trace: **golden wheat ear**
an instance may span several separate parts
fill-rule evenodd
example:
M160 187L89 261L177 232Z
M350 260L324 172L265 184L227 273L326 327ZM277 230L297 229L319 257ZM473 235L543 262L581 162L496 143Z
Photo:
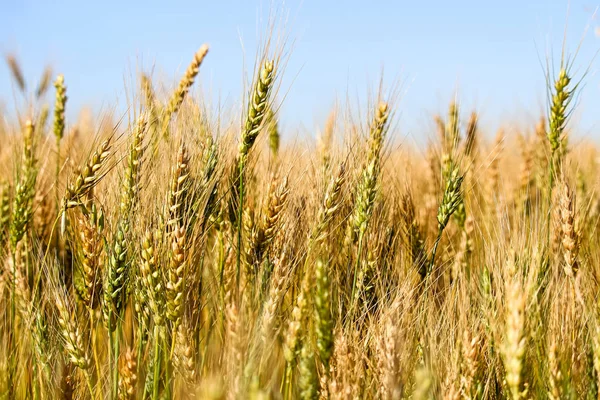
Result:
M43 97L46 93L49 88L53 73L52 69L49 65L45 67L35 92L36 97L39 99Z
M76 176L75 179L68 184L66 193L63 200L65 210L71 208L76 207L83 204L83 198L97 185L104 175L103 169L111 153L111 137L101 143L99 147L95 150Z
M136 398L136 390L138 377L136 372L137 368L137 363L133 349L132 350L129 346L124 353L119 367L120 371L119 378L120 376L118 398L125 400L132 400Z
M560 212L560 218L562 237L562 243L564 254L564 258L565 264L564 269L567 276L575 277L579 269L578 255L580 244L580 235L575 226L575 212L576 208L575 201L575 195L573 191L566 182L562 184L559 208Z
M14 55L10 54L5 57L5 59L8 67L11 73L12 77L18 88L24 94L26 90L26 84L25 79L23 75L21 67L17 59Z
M208 45L204 43L195 54L193 59L186 71L177 88L172 95L164 110L162 125L162 131L165 136L168 136L168 132L169 124L173 115L178 112L186 96L194 82L199 71L200 66L207 54L209 49Z

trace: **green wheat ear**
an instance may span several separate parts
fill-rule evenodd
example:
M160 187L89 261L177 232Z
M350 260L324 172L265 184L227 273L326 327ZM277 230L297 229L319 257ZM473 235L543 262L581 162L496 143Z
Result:
M377 191L377 187L381 166L381 153L386 133L388 128L389 108L387 103L381 102L378 106L370 128L370 139L368 165L366 165L357 189L358 189L355 212L353 216L353 227L355 234L359 236L364 234L372 214Z
M456 212L461 202L461 187L464 177L460 175L458 167L454 167L447 182L442 201L439 207L437 216L438 224L438 228L441 230L445 229L451 216Z
M11 210L11 206L10 202L11 198L10 196L11 190L10 184L6 181L2 181L1 189L0 194L0 239L3 240L9 226L11 216L10 214Z
M11 241L11 245L13 250L26 233L27 227L33 215L33 202L35 195L35 188L38 171L35 157L34 136L35 129L31 120L27 120L23 136L23 153L21 163L19 180L15 188L15 192L13 204L9 236Z
M307 337L303 342L300 352L300 358L298 367L299 375L298 380L299 398L302 400L310 400L318 398L319 382L315 362L315 353Z
M250 99L246 120L244 125L239 148L239 154L240 160L244 160L247 156L255 141L258 135L261 124L266 114L268 102L274 79L275 68L275 64L273 60L265 60L261 69L256 83Z
M438 234L434 245L427 275L433 270L437 248L442 237L443 232L448 224L450 218L457 210L462 203L461 187L464 177L464 176L460 174L458 166L452 167L450 169L450 174L447 180L445 190L442 199L438 209L437 217L438 225Z
M315 333L317 338L316 343L320 359L327 371L329 369L329 363L333 350L333 329L334 323L331 311L331 293L330 272L328 262L320 259L316 261L315 273L316 289L314 293L315 314Z
M65 125L65 109L66 103L68 98L66 94L66 87L64 83L64 76L62 75L58 75L54 84L56 91L55 99L54 116L53 132L56 139L57 143L62 139L64 135Z
M554 92L552 99L550 110L548 137L551 147L553 153L559 149L561 144L568 114L567 109L570 102L573 91L569 91L568 88L571 80L565 68L561 68L559 75L554 85Z

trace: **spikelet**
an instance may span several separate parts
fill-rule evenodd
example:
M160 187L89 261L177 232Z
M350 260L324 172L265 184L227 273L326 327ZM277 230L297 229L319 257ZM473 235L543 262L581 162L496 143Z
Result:
M49 88L52 75L52 69L50 66L46 66L43 72L35 92L36 97L39 99L44 96L48 89Z
M25 79L24 79L22 71L20 66L15 56L13 55L6 55L6 61L13 78L19 89L23 94L26 89Z
M114 330L116 319L121 313L126 302L127 284L130 274L129 244L132 219L132 212L137 208L139 188L140 165L143 155L143 139L147 124L147 118L143 113L138 119L134 129L133 136L128 155L128 163L126 169L126 174L121 191L120 216L112 243L111 253L109 259L108 270L106 274L104 286L104 316L109 328Z
M119 385L118 394L119 400L132 400L136 398L136 391L137 377L136 373L137 363L135 358L135 354L131 348L127 348L121 360L119 379Z
M208 52L208 45L204 44L200 48L195 54L194 58L188 67L176 90L175 90L165 108L163 117L162 128L162 132L166 135L168 131L168 126L170 122L172 115L178 112L180 107L183 102L186 95L193 84L198 73L201 64Z
M150 77L143 73L140 76L140 82L141 90L144 96L144 101L145 111L148 117L149 137L151 138L152 154L153 156L157 154L159 141L161 137L159 130L159 125L161 122L160 117L162 114L162 109L156 98Z
M557 255L561 253L562 247L563 233L562 228L563 228L561 216L561 209L560 204L562 193L555 191L552 194L553 200L553 204L559 204L559 207L552 207L551 214L552 229L551 236L551 247L553 254Z
M330 113L325 124L323 132L318 136L317 149L321 159L324 172L329 168L331 157L331 148L332 146L337 116L337 110L333 109Z
M472 250L472 243L471 236L473 232L474 228L474 223L473 218L469 216L466 219L461 234L461 240L459 245L458 250L455 255L453 266L452 276L453 280L457 279L460 273L468 272L469 261Z
M446 132L446 124L443 118L439 114L435 114L433 118L436 126L436 130L438 135L440 139L440 143L442 144L442 148L446 148L447 137Z
M352 218L353 228L355 235L360 236L365 232L373 210L380 168L380 160L383 143L388 126L389 108L387 103L381 102L378 106L370 128L370 140L368 162L363 171L357 190L357 194L355 210Z
M10 227L10 236L11 246L14 251L17 244L23 237L27 229L27 226L33 216L33 203L35 196L35 185L37 177L37 172L33 133L34 135L34 125L29 119L26 123L23 139L23 154L21 164L19 180L15 189L15 193L13 201L11 222Z
M456 148L460 139L460 131L459 112L459 108L457 103L454 101L450 103L448 113L448 119L446 125L446 143L447 149L451 152Z
M355 211L351 219L352 223L353 237L359 236L365 233L370 218L373 211L375 199L377 192L377 179L379 172L378 160L372 160L369 164L363 171L357 190L357 195Z
M327 262L319 259L316 263L315 271L316 289L314 293L315 317L315 328L316 344L320 359L326 371L329 369L329 361L331 357L333 349L333 325L334 323L331 308L330 270Z
M181 317L183 313L184 306L183 302L185 297L185 280L187 263L186 260L186 236L185 229L182 227L176 229L171 236L171 248L168 272L167 271L166 294L166 317L173 322L175 327L179 325Z
M335 400L350 399L361 398L361 387L364 372L361 367L361 355L356 353L357 349L352 345L352 341L359 339L355 337L349 338L344 335L341 330L337 330L334 348L330 373L331 377L329 387L330 399Z
M468 330L465 330L463 334L462 351L462 358L460 384L462 397L464 399L473 399L477 398L477 383L476 379L479 365L478 362L478 355L481 345L481 339L477 336L472 336Z
M297 296L296 301L291 313L291 317L288 325L283 348L284 356L289 366L296 358L300 342L301 330L307 316L308 304L308 299L311 283L311 279L310 274L305 274L302 280L298 295Z
M230 302L227 306L225 317L226 317L226 335L228 359L229 390L227 399L235 400L240 398L240 393L242 389L242 371L244 364L244 331L241 318L239 314L238 309L234 302Z
M242 222L243 236L244 244L243 248L244 252L243 256L244 270L244 277L245 283L254 283L254 279L257 271L254 264L255 256L255 249L257 244L258 229L255 224L254 218L255 219L253 210L248 207L246 207L243 213Z
M140 76L141 89L144 95L145 103L145 107L150 111L152 117L157 115L152 114L152 110L156 111L156 98L150 77L143 73ZM150 118L150 123L154 124L157 121L153 118Z
M577 258L578 256L580 242L580 238L575 225L575 211L576 209L574 196L573 192L565 182L562 187L562 191L560 201L560 215L562 238L562 244L564 252L565 266L565 271L566 275L575 277L578 271L579 266Z
M525 328L525 314L526 296L520 280L515 270L514 261L509 259L507 269L509 275L505 282L506 309L505 324L505 337L501 348L504 359L505 379L510 395L513 400L517 400L523 398L525 394L522 388L523 384L522 379L523 359L525 352L526 341Z
M204 227L219 212L219 204L217 174L217 166L219 159L219 154L216 141L211 138L208 139L208 144L205 149L203 156L204 165L202 173L202 177L198 192L204 194L209 193L208 197L202 206L204 209L203 218L202 222Z
M549 381L548 398L552 400L559 400L563 398L562 387L562 373L560 369L557 347L554 337L548 349L548 361Z
M127 288L130 272L129 246L131 223L131 215L138 203L140 165L143 155L143 139L147 124L147 117L143 114L138 117L128 155L128 164L126 170L126 174L121 191L120 216L116 231L112 241L112 251L109 258L108 270L106 274L104 286L104 316L109 329L114 329L116 318L120 315L126 302Z
M458 104L454 101L450 103L448 111L448 118L445 125L444 139L442 143L442 173L444 179L448 179L456 154L460 138L459 113Z
M281 225L280 220L287 200L288 190L288 181L286 176L280 185L276 186L276 179L272 177L269 192L269 198L263 214L262 220L260 224L255 224L254 215L251 209L246 207L243 217L243 229L245 242L244 251L244 257L245 277L249 283L253 283L255 274L272 244L273 241Z
M534 141L535 145L534 156L535 178L535 183L538 190L543 191L547 189L547 185L548 179L546 175L548 173L549 153L550 155L549 143L547 136L547 128L546 130L547 121L546 117L542 115L535 127L535 136Z
M35 140L34 136L35 132L35 128L33 123L31 120L27 120L25 124L25 128L23 134L23 149L21 171L22 177L25 179L31 179L31 175L35 173L34 169L37 161L35 157Z
M416 218L414 205L411 191L407 189L401 200L401 215L403 223L403 231L406 248L408 249L410 257L410 263L416 267L422 279L425 278L427 266L426 263L426 258L425 243L420 230L419 224Z
M476 156L478 145L478 117L477 112L473 111L470 116L467 126L466 131L464 148L464 152L467 157L474 159Z
M368 249L366 260L361 260L361 267L358 272L358 275L356 279L356 286L353 299L354 304L358 304L362 299L367 307L370 307L373 303L374 288L372 283L375 275L378 273L380 260L379 258L381 243L374 240L369 243L377 243Z
M28 325L31 321L31 306L32 296L26 274L27 274L27 255L24 248L24 241L18 242L14 252L14 261L9 258L9 267L7 271L14 285L14 291L16 302L16 307L26 325Z
M154 324L158 326L162 326L164 322L164 298L162 276L157 264L158 260L157 258L155 240L151 230L147 230L142 243L140 270L143 280L146 294L147 292L148 302Z
M262 65L255 83L254 87L250 96L247 114L245 123L243 127L239 149L239 158L242 165L245 165L245 160L259 133L259 130L266 113L267 109L275 73L275 66L274 61L265 60Z
M54 112L53 133L55 137L58 143L64 136L65 124L65 109L66 103L68 98L66 94L66 88L64 84L64 76L61 74L57 76L54 85L56 92L55 99Z
M34 199L34 205L33 228L38 238L45 243L48 243L49 229L51 224L54 219L53 205L49 197L48 193L42 193L38 192Z
M26 240L18 242L14 253L14 257L9 257L6 267L5 276L9 276L14 285L10 290L14 290L15 300L15 307L21 319L24 333L30 337L35 359L44 368L44 373L45 379L49 379L47 368L51 357L48 329L45 313L45 306L37 294L32 289L28 280L27 274L28 270L28 254L29 248L26 244Z
M111 253L109 259L108 270L106 274L104 286L104 316L109 328L114 329L115 318L120 315L126 302L127 284L130 275L129 244L129 236L132 222L131 215L136 208L138 202L140 166L143 155L143 139L147 123L147 117L143 114L139 117L134 130L133 137L128 156L128 164L126 170L126 174L121 191L120 217L112 243Z
M270 147L272 157L276 158L279 152L280 142L280 135L279 131L277 118L272 108L270 106L267 111L266 120L266 127L269 139L269 149Z
M427 184L425 198L425 215L429 218L435 218L435 214L438 206L439 190L441 186L440 181L440 165L438 157L433 146L429 145L427 151L426 158L427 164L425 169L426 173L426 180ZM432 225L428 225L429 231Z
M33 309L33 319L31 333L36 360L43 369L44 378L48 381L50 380L50 372L49 368L52 354L49 337L50 337L45 309L45 304L41 304Z
M318 395L319 381L317 375L314 352L308 342L304 341L300 352L298 385L299 391L299 398L303 400L316 400Z
M11 190L9 183L3 180L1 187L0 196L0 239L3 239L9 227L11 215L11 200L10 196Z
M58 313L58 320L59 332L62 336L64 348L70 361L82 370L88 370L91 366L91 362L86 350L81 332L76 322L68 305L65 294L57 293L55 297L55 303Z
M285 286L287 282L287 273L283 270L287 260L286 252L284 250L281 255L274 260L274 264L273 271L271 275L271 282L267 299L265 303L261 320L261 338L264 346L269 346L271 340L273 336L273 332L277 330L275 325L279 306L285 293Z
M66 194L63 200L64 210L82 205L82 200L99 181L103 176L101 170L106 162L111 153L111 137L101 143L97 149L90 157L83 168L79 172L74 180L68 184Z
M77 219L77 225L81 248L80 265L79 267L83 285L82 290L78 293L86 306L92 309L96 308L101 291L101 255L103 248L101 233L102 227L102 222L97 221L94 217L95 213L89 214L82 213Z
M398 349L396 337L398 327L394 318L388 313L380 321L378 337L376 344L377 363L379 378L381 385L379 392L380 398L391 400L400 398L399 378L398 375L400 365L398 357ZM396 308L392 305L391 309Z
M186 199L189 189L190 184L189 179L189 161L186 148L182 142L177 157L177 163L172 175L170 189L167 201L167 233L174 231L183 225L185 214Z
M286 176L278 187L274 187L276 180L272 179L272 187L270 191L268 204L265 210L261 226L255 243L256 251L256 256L255 260L259 264L261 263L264 255L269 246L273 241L281 224L280 223L284 208L286 204L289 191L288 183L288 179Z
M486 203L490 208L492 204L497 204L501 201L500 192L500 185L499 176L500 164L504 143L504 129L499 129L496 135L492 151L491 160L489 164L488 171L486 198Z
M176 334L176 341L174 353L174 360L173 358L174 365L178 372L184 379L186 383L190 383L196 378L196 373L194 361L195 355L189 335L190 335L189 329L186 324L180 324Z
M149 337L152 317L152 313L149 301L149 295L145 285L144 279L141 272L141 267L139 267L139 271L136 271L130 279L131 279L129 286L133 297L132 302L137 322L137 331L139 343L139 347L142 347L146 344Z
M36 133L41 135L45 133L45 130L50 111L49 106L48 104L44 104L41 109L38 115L37 119L35 123L36 129Z
M389 127L388 121L390 113L388 104L384 102L379 102L374 118L370 127L370 135L369 158L371 160L379 160L380 158L386 134Z
M329 229L330 224L341 204L342 187L346 179L346 170L345 165L343 162L339 167L336 175L332 176L325 193L317 218L317 223L311 232L310 241L316 244L321 243L326 239Z
M521 153L522 155L522 162L519 187L519 194L517 198L519 202L518 207L526 211L530 202L530 198L531 188L534 182L534 150L533 143L528 143L523 140Z
M121 217L127 220L130 218L130 214L135 211L138 201L138 196L140 189L140 173L144 152L144 135L147 129L148 119L146 115L142 114L138 119L134 128L132 140L128 154L127 165L121 193L121 200L120 207Z
M447 181L443 197L438 209L437 219L438 223L438 229L443 230L447 225L450 218L458 208L462 201L461 190L461 185L464 177L460 173L458 167L453 167Z
M561 67L559 74L554 84L554 92L551 99L549 119L549 129L547 133L552 152L553 154L560 148L567 119L569 113L567 109L570 103L573 92L568 89L571 80L566 69Z
M113 244L110 250L109 261L103 284L103 310L105 321L110 331L114 330L116 326L115 323L117 318L124 309L126 285L128 277L128 266L127 254L128 244L123 224L118 224L116 232L113 239Z
M244 210L244 205L246 166L250 150L254 144L259 133L269 105L270 96L275 76L275 64L274 60L264 60L261 66L252 88L248 102L248 110L242 128L236 161L232 168L230 182L232 186L230 194L229 211L229 217L232 222L236 221L238 230L238 246L242 247L241 238L241 234L242 214Z

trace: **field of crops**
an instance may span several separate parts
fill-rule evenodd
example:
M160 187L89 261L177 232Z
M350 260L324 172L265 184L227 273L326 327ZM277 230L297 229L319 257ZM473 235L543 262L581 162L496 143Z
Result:
M17 58L6 56L16 94L27 100L16 116L0 118L0 392L6 399L415 399L599 399L600 381L600 234L599 160L596 146L585 142L571 143L570 117L580 84L569 63L560 60L548 73L548 108L536 123L516 129L510 120L495 133L479 124L477 110L462 109L459 92L445 115L435 116L429 144L421 149L395 141L401 103L394 82L382 82L358 117L343 102L334 107L316 139L291 143L280 137L279 113L286 101L278 89L285 62L279 51L267 48L259 53L252 81L243 95L239 112L229 115L213 110L193 86L202 63L211 63L207 46L201 46L178 84L166 91L148 74L138 73L137 94L124 118L107 113L96 118L67 119L69 76L55 75L48 68L38 82L25 82Z

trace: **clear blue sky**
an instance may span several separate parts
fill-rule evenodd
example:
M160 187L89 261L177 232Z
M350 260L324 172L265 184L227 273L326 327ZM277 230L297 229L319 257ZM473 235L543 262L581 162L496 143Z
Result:
M294 133L299 125L309 129L323 122L336 97L358 99L376 85L383 66L388 83L398 78L403 82L400 127L414 137L419 135L432 113L443 111L457 87L466 107L477 104L485 121L494 126L501 118L520 118L533 114L545 104L544 73L543 64L549 46L553 47L557 62L568 10L568 48L575 50L587 24L591 26L576 64L585 69L600 46L600 39L594 35L595 23L592 14L597 5L590 0L567 0L443 1L345 1L306 0L286 2L282 7L290 14L286 30L295 41L282 88L289 90L282 112L283 126ZM252 67L259 33L263 30L271 3L267 1L64 1L0 0L0 53L16 53L23 66L27 79L33 87L47 62L66 77L71 111L83 105L108 108L119 98L122 106L125 102L125 82L130 85L132 74L140 64L147 69L156 64L157 76L176 82L198 47L206 41L212 48L201 70L203 87L230 104L240 98L245 47L247 67ZM581 126L584 135L600 138L600 86L594 61L579 106ZM0 66L0 96L10 108L13 104L13 87L3 62Z

